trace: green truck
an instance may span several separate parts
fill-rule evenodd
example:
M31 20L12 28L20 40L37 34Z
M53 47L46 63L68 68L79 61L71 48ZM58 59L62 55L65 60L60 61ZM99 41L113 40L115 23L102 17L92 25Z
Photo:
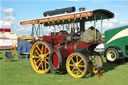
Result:
M128 25L120 27L119 27L107 30L106 32L105 30L105 50L104 55L107 61L110 62L114 62L122 58L124 58L128 57Z

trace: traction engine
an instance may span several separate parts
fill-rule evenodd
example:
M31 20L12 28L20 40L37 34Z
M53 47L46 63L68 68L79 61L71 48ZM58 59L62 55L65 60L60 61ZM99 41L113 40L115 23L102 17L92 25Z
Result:
M88 73L94 74L99 73L103 66L103 60L100 54L94 51L95 47L99 44L103 43L103 40L101 39L96 40L98 35L96 29L92 29L95 31L93 33L95 36L92 42L87 43L82 40L82 37L87 37L83 35L87 33L85 33L85 32L89 33L88 36L90 34L89 31L88 32L84 30L84 24L86 24L82 22L94 20L94 24L96 21L96 20L103 19L112 18L114 14L109 11L102 9L95 10L86 12L84 11L77 13L69 13L75 11L75 8L73 7L63 9L50 11L44 13L44 14L46 17L47 18L32 20L28 21L24 21L20 23L21 25L30 24L44 24L44 28L46 26L53 26L55 27L56 25L74 23L79 23L79 26L80 29L76 31L72 31L69 33L63 29L58 32L52 32L48 35L43 36L41 40L37 42L34 43L31 49L30 58L31 63L33 68L35 72L42 74L47 73L52 70L53 71L62 71L67 70L68 73L74 78L82 78ZM67 14L62 15L58 16L54 16L52 15L57 14L66 13L64 12L68 10ZM77 25L77 27L73 26L72 25L70 29L76 30L74 29L77 28L79 27ZM53 17L50 17L46 15L49 15ZM100 36L101 38L101 33Z

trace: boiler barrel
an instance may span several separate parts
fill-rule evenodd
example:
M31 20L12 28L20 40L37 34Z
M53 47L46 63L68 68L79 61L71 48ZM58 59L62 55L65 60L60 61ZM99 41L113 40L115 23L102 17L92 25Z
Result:
M67 44L67 47L66 47L69 53L78 52L83 53L84 54L87 50L87 48L92 44L88 44L83 42L75 42L77 43L73 43Z
M48 16L46 15L50 16L60 14L62 14L66 12L66 13L70 13L75 11L75 7L74 6L72 7L65 8L53 10L51 11L47 11L43 13L44 16Z

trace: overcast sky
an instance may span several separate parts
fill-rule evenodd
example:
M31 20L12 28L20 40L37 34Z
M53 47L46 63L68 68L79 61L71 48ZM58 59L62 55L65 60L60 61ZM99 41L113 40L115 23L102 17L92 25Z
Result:
M112 11L115 15L114 19L108 20L110 21L105 20L103 26L104 30L106 30L115 27L126 25L128 25L128 0L0 0L0 28L11 28L13 32L17 32L19 36L20 35L30 35L31 33L31 26L20 26L20 21L35 19L38 19L43 17L43 12L45 11L57 9L74 6L76 7L76 10L77 12L80 7L85 7L87 11L88 10L101 9L106 9ZM52 28L50 29L44 28L46 29L42 31L45 33L47 33L52 30ZM90 24L88 23L87 23L88 25Z

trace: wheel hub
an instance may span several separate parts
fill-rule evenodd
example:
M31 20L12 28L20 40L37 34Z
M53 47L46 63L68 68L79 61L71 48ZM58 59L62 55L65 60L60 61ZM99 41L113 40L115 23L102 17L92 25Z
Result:
M112 52L111 54L111 58L114 58L115 56Z
M43 60L45 59L45 56L43 55L38 56Z
M78 63L75 63L74 67L75 65L75 68L78 68Z
M75 67L77 67L77 64L75 64Z

